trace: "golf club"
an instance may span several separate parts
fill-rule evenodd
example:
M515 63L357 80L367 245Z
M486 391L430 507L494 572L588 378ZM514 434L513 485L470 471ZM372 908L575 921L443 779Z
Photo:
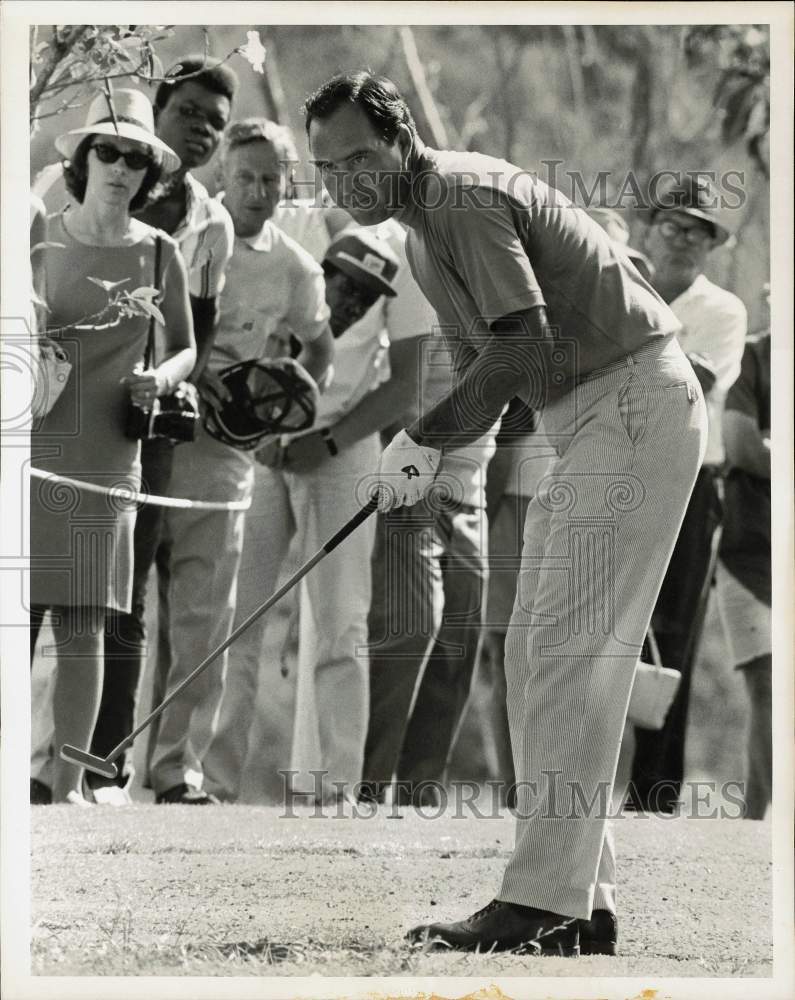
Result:
M346 524L287 581L262 604L257 608L213 651L121 742L104 758L94 755L87 751L65 744L60 747L60 758L111 779L117 776L118 770L113 761L132 745L136 737L160 715L170 703L255 621L294 587L307 573L371 515L377 508L377 496L373 496Z

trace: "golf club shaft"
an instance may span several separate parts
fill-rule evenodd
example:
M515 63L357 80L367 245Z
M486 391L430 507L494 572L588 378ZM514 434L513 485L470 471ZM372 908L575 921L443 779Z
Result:
M377 498L374 497L364 506L317 552L302 566L270 597L256 609L169 694L124 740L116 746L104 760L109 763L131 746L137 736L158 717L173 700L222 653L263 614L275 604L285 595L319 562L335 548L377 509Z

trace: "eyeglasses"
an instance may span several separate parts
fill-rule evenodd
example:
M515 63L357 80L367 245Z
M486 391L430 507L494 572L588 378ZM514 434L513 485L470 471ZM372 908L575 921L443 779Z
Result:
M658 222L659 229L663 237L667 240L672 240L676 238L680 235L684 236L686 242L691 246L702 246L707 240L712 238L712 233L702 226L697 224L690 226L683 226L669 219L665 219Z
M133 151L123 151L111 144L98 143L91 146L100 161L107 164L115 163L121 157L129 169L139 171L149 167L153 162L151 155L145 152Z

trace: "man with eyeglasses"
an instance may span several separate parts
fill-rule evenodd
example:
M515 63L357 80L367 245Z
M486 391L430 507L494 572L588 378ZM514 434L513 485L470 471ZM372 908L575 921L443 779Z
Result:
M691 362L704 390L709 423L707 448L651 621L664 666L679 670L683 679L662 730L636 729L636 744L627 806L631 808L671 813L676 810L684 774L685 739L691 678L704 623L717 549L722 512L720 470L725 458L721 432L721 418L727 392L739 374L747 328L746 308L738 297L710 281L703 272L710 254L731 236L718 219L718 196L704 175L679 176L657 193L643 247L655 270L651 282L683 325L677 338Z

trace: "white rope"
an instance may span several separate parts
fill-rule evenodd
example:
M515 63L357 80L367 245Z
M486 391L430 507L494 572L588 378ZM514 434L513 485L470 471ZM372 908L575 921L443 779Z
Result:
M252 498L235 501L204 501L160 496L137 492L126 486L105 487L48 472L31 467L30 471L32 476L46 481L73 486L85 491L109 495L122 502L132 504L146 503L170 508L189 510L209 510L244 511L250 509Z

